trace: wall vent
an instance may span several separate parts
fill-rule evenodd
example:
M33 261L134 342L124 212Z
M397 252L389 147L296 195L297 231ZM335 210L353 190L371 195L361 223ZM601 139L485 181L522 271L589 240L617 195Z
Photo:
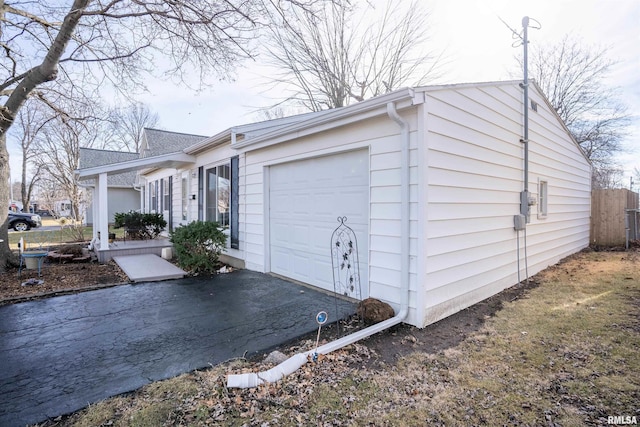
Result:
M538 109L538 105L535 101L531 100L531 109L535 112L539 111L536 109Z

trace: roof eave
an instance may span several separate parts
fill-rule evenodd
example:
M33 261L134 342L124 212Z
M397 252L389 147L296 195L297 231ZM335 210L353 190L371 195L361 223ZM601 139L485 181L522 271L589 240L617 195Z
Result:
M147 168L178 168L186 165L195 163L196 159L195 156L187 154L183 152L177 152L151 157L143 158L112 164L76 170L75 173L79 179L94 179L103 174L111 175L133 171L138 171Z
M193 154L193 155L198 154L202 152L223 144L230 141L232 137L232 129L230 128L224 130L213 136L205 139L184 149L183 152L190 155Z
M425 102L422 94L417 95L412 88L404 88L399 90L345 107L329 110L324 114L320 114L307 120L296 122L292 124L283 126L258 136L232 142L231 147L235 149L248 148L261 148L267 141L276 143L285 141L289 139L313 133L328 128L344 125L351 121L362 120L363 116L370 117L386 114L386 105L390 102L398 103L403 101L407 101L406 105L399 106L399 109Z

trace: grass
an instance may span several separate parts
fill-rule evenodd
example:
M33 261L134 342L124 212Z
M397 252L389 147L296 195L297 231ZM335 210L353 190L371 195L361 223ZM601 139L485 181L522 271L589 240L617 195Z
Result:
M269 367L235 362L150 385L132 394L114 398L92 406L62 421L59 425L77 426L92 425L134 426L153 425L283 425L413 426L434 425L553 425L574 426L607 424L607 417L621 415L638 416L640 395L640 253L581 253L545 271L536 278L541 284L522 298L506 304L475 333L456 346L433 354L415 353L400 360L396 365L374 370L359 367L368 354L365 346L358 344L330 354L320 363L308 364L279 383L246 390L225 389L225 374L245 370L258 371Z
M19 239L23 237L28 249L32 249L40 247L46 248L53 245L58 245L62 243L69 243L77 241L77 233L67 225L61 228L59 224L55 219L45 218L42 224L44 226L56 226L58 229L51 230L33 229L29 231L21 232L9 232L9 245L12 250L17 250ZM90 240L93 232L92 226L83 227L83 234L84 240ZM123 229L115 229L111 226L108 232L116 234L116 238L122 238L124 233Z

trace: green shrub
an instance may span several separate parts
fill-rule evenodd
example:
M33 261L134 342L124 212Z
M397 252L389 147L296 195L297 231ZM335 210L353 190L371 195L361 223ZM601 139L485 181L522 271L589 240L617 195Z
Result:
M141 240L146 239L155 239L163 230L167 224L161 213L142 213L134 211L130 211L125 213L114 213L114 228L124 228L128 238Z
M209 222L195 221L187 225L176 228L171 234L170 239L174 246L177 262L180 267L184 269L195 273L204 272L214 272L216 268L216 264L219 256L226 244L226 236L216 222Z

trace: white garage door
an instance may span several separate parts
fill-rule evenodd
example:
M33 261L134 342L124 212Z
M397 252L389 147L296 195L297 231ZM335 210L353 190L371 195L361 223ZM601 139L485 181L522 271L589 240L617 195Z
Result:
M347 224L355 231L358 245L361 289L361 298L368 296L368 276L367 255L368 241L369 177L368 153L365 149L336 155L303 160L272 166L270 170L270 220L270 255L272 272L328 290L334 290L331 256L331 235L338 225L337 217L347 217Z

